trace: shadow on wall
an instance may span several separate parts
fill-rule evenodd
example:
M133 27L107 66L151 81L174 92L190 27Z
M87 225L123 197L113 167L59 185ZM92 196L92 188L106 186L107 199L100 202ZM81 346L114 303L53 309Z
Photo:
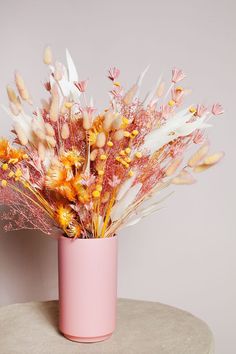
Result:
M25 302L35 300L57 299L57 241L36 231L23 231L6 232L0 231L0 306L12 303L21 302Z

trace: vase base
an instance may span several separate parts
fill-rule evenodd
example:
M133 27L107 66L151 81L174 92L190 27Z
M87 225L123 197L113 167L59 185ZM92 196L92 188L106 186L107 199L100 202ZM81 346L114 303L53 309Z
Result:
M109 334L101 336L93 337L81 337L73 336L65 334L63 334L66 338L72 341L83 343L91 343L103 341L109 339L112 335L112 333Z

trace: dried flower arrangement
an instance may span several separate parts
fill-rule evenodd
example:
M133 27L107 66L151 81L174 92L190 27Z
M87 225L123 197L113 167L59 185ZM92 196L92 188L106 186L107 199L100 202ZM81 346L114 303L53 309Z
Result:
M23 103L32 108L32 101L23 79L19 73L15 72L15 82L18 94L12 87L6 86L10 107L3 107L13 120L13 128L14 140L0 139L0 204L8 205L8 210L1 214L1 218L7 222L4 229L9 230L28 228L39 229L44 233L53 235L54 227L59 227L65 236L76 238L107 237L113 236L120 227L134 224L159 208L159 202L155 198L158 193L173 184L192 184L195 180L191 172L201 172L216 164L223 156L222 152L208 155L209 145L205 137L205 130L211 117L224 113L220 104L214 104L210 109L200 104L179 110L188 91L178 84L186 76L180 69L173 69L170 87L165 91L164 83L160 80L143 101L139 97L140 88L146 69L139 77L137 81L128 91L118 81L120 71L115 66L108 71L108 77L111 81L110 102L107 108L97 115L92 100L88 100L86 94L87 80L79 81L77 72L70 54L66 52L67 68L56 60L53 64L51 49L47 47L44 53L44 62L48 65L50 72L49 81L44 84L50 99L42 101L42 107L32 109L32 114L26 114ZM184 163L187 149L195 145L201 145L193 156Z

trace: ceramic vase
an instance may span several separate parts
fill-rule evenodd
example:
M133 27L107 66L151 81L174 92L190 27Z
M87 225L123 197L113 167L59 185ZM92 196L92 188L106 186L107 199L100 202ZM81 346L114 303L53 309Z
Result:
M58 238L58 263L59 285L59 328L66 338L79 342L98 342L109 338L114 331L116 320L117 284L117 236L107 238L73 239L62 236Z

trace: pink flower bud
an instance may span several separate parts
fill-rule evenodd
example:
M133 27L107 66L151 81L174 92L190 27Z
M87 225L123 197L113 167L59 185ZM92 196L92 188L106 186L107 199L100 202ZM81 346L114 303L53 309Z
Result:
M87 87L88 81L89 80L85 80L78 82L74 82L74 85L78 88L80 92L85 92Z
M212 114L215 115L219 115L223 113L224 113L223 107L218 103L217 103L213 105L212 108Z
M117 79L120 74L120 70L118 69L119 68L113 67L109 69L108 74L108 78L113 81Z
M182 70L175 68L172 71L172 82L175 83L176 83L182 80L187 76L185 74Z
M207 108L203 105L197 105L197 109L196 114L199 118L200 117L207 111Z

